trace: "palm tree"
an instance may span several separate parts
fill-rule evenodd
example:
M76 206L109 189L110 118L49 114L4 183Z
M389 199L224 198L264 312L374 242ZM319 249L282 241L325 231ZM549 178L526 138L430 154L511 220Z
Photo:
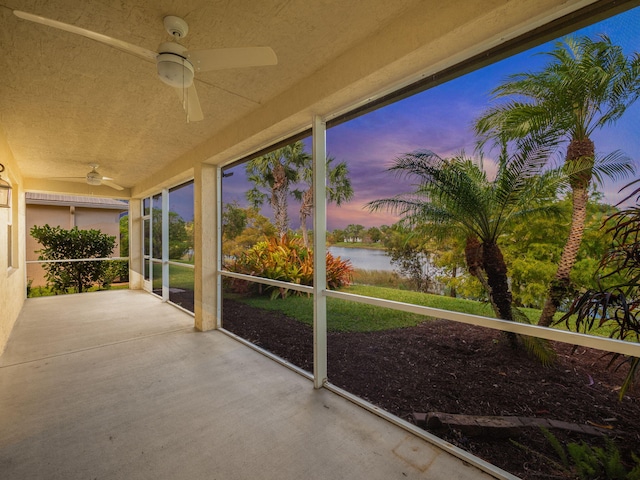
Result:
M327 156L326 165L327 182L326 186L327 202L334 202L339 206L344 202L349 201L353 196L353 189L348 174L348 169L345 162L341 162L333 166L335 159ZM303 190L297 189L292 192L295 198L299 200L301 204L299 213L300 225L302 232L304 245L309 248L308 232L306 223L308 217L312 215L313 209L313 177L312 160L309 156L303 159L303 163L299 167L299 180L305 187Z
M493 182L488 179L481 162L476 162L462 154L445 160L431 151L410 153L397 158L389 170L418 184L415 191L394 197L374 201L367 204L370 210L388 209L401 216L402 221L412 226L422 226L436 232L449 232L457 229L466 237L465 258L468 271L480 281L487 293L497 317L506 320L521 320L512 305L512 295L509 288L507 267L499 243L500 237L512 221L537 213L552 213L552 208L548 206L555 193L549 186L557 172L549 172L539 175L544 162L540 151L508 157L504 149L499 160L497 174Z
M248 201L256 208L261 207L267 196L261 189L268 188L270 195L270 203L274 213L274 218L278 236L281 237L287 233L289 228L288 209L288 199L291 183L297 182L299 166L311 160L310 155L304 151L304 143L296 142L249 161L245 168L248 180L255 185L246 195Z
M598 288L586 290L575 299L569 310L558 322L565 321L567 326L586 333L605 324L613 324L612 337L638 342L640 337L640 186L625 198L622 203L635 197L635 205L625 208L610 216L603 225L613 236L611 246L601 260L598 271L599 279L615 277L619 280L607 288L598 281ZM640 372L640 357L624 357L623 362L628 362L630 368L618 395L622 399ZM623 187L627 188L640 183L640 178ZM610 366L621 355L613 354Z
M589 187L594 174L595 148L592 138L593 131L616 122L640 95L640 54L627 58L620 47L612 44L608 37L602 36L596 41L587 37L567 38L564 43L560 42L548 54L552 60L539 72L514 74L492 92L495 99L506 98L510 100L488 110L476 123L476 130L485 140L492 139L501 144L506 141L512 141L521 146L527 143L557 148L568 142L564 164L570 181L573 205L570 231L560 259L557 272L550 286L538 325L548 326L560 303L570 293L570 276L583 236ZM610 162L603 172L612 177L622 177L635 171L630 163Z
M288 207L288 196L292 195L301 202L299 218L305 246L309 247L308 235L306 221L313 211L313 167L312 156L306 152L303 142L298 141L248 162L245 168L248 178L255 186L246 193L247 200L258 209L264 202L267 196L261 189L268 189L270 193L270 203L274 212L274 218L278 236L282 237L289 230ZM327 200L340 205L353 197L353 191L348 175L348 171L345 161L333 166L334 158L328 157L326 162L327 170ZM297 183L302 184L307 188L290 190L291 186Z

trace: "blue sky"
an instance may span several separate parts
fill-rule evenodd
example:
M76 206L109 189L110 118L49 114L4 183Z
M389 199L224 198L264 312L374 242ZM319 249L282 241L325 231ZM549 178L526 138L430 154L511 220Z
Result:
M548 61L548 57L540 53L552 50L554 41L486 67L328 130L327 135L327 152L337 160L347 162L354 191L354 199L338 208L330 205L328 209L327 229L343 228L351 222L368 226L394 223L397 219L384 212L373 214L362 207L369 201L410 190L410 186L399 181L385 171L396 156L420 149L429 149L442 156L456 154L463 150L468 154L473 155L476 139L472 131L473 122L489 105L490 92L509 74L537 70ZM619 149L632 159L640 171L640 102L636 102L614 126L598 132L593 137L597 153L606 154ZM576 32L576 34L593 36L605 32L614 43L623 46L626 56L640 51L640 7ZM243 173L243 166L233 168L234 176L223 180L223 200L227 202L236 200L244 206L244 193L249 187ZM617 192L628 180L615 184L607 183L601 188L608 203L616 204L623 196ZM290 206L291 228L298 228L297 204L292 200ZM491 166L491 152L485 154L485 165ZM267 204L263 209L263 215L272 216Z

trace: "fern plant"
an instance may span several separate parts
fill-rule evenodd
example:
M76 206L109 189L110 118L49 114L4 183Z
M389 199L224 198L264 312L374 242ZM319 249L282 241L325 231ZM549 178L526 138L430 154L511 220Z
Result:
M567 444L566 449L561 443L549 430L541 427L542 432L559 459L560 463L553 462L556 466L560 466L568 474L575 475L581 480L640 480L640 458L631 452L632 465L625 464L619 449L611 439L605 438L605 447L590 446L583 441L579 443L574 442Z

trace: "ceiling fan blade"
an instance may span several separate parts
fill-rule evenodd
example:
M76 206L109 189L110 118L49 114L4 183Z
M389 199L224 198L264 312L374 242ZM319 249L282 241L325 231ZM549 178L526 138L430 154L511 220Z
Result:
M137 56L145 60L156 62L157 53L141 47L88 30L68 24L36 15L21 11L15 10L12 12L19 18L48 26L79 35L92 39L120 50Z
M235 68L277 65L277 57L274 51L269 47L242 47L193 51L187 52L187 57L196 71L209 71Z
M87 177L83 176L81 177L49 177L48 180L59 181L66 181L81 182L85 182Z
M108 177L103 177L101 183L102 181L102 184L110 187L117 190L124 190L124 187L121 186L113 182L112 179L106 178Z
M187 121L201 121L204 117L194 83L186 89L180 88L176 88L174 89L183 106L187 115ZM182 98L186 95L186 99Z

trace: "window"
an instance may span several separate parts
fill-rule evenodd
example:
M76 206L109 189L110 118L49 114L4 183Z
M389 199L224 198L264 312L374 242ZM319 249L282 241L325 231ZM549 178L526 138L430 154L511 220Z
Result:
M285 143L223 168L222 190L223 310L223 327L306 371L318 371L324 354L328 384L356 395L399 417L423 421L421 413L446 412L480 416L561 416L570 423L585 423L581 418L605 418L632 435L639 434L634 417L625 413L638 394L631 392L628 404L618 402L615 389L626 382L622 371L607 370L602 355L607 349L639 357L638 343L619 344L606 338L611 330L584 337L565 331L564 323L552 329L538 329L521 323L537 323L568 232L567 224L546 216L523 218L537 207L550 206L570 219L572 209L567 191L541 186L551 165L523 179L517 166L518 145L478 153L474 122L488 107L488 95L508 75L542 68L556 45L555 40L483 68L466 63L465 68L441 74L436 80L390 94L378 103L327 122L326 147L333 166L345 161L354 197L326 208L327 240L334 255L350 260L354 269L353 284L343 290L325 289L326 312L314 306L322 301L287 275L304 275L283 254L294 250L290 244L319 233L307 230L300 221L304 191L304 178L282 160L276 170L269 167ZM585 288L592 287L599 258L594 252L606 253L600 226L621 196L616 191L631 178L598 186L599 194L592 196L586 247L580 253L576 279ZM536 449L535 441L518 450L508 441L491 452L485 443L469 439L452 427L438 431L448 442L487 453L486 459L519 475ZM640 120L640 105L637 101L616 123L593 137L603 154L620 149L632 158L640 158L640 138L635 134ZM640 50L640 38L634 26L640 21L639 7L576 32L594 39L604 32L630 56ZM521 209L510 213L510 222L500 225L509 204L489 209L489 200L510 200ZM530 352L542 355L551 345L559 362L547 369ZM516 179L517 195L493 195L497 189ZM421 187L436 179L442 179L441 191ZM603 414L601 404L616 405L616 414ZM408 165L427 178L417 178L393 173L412 173ZM412 200L423 207L408 218ZM473 219L487 220L480 233ZM577 344L580 358L571 356L573 342ZM605 387L599 400L592 397L600 386ZM332 333L322 338L321 323ZM321 336L313 341L312 323ZM568 140L558 154L563 161ZM518 460L501 466L506 456ZM406 193L406 203L393 202ZM300 142L309 151L310 140ZM598 368L598 381L590 369ZM276 190L289 183L285 193Z

